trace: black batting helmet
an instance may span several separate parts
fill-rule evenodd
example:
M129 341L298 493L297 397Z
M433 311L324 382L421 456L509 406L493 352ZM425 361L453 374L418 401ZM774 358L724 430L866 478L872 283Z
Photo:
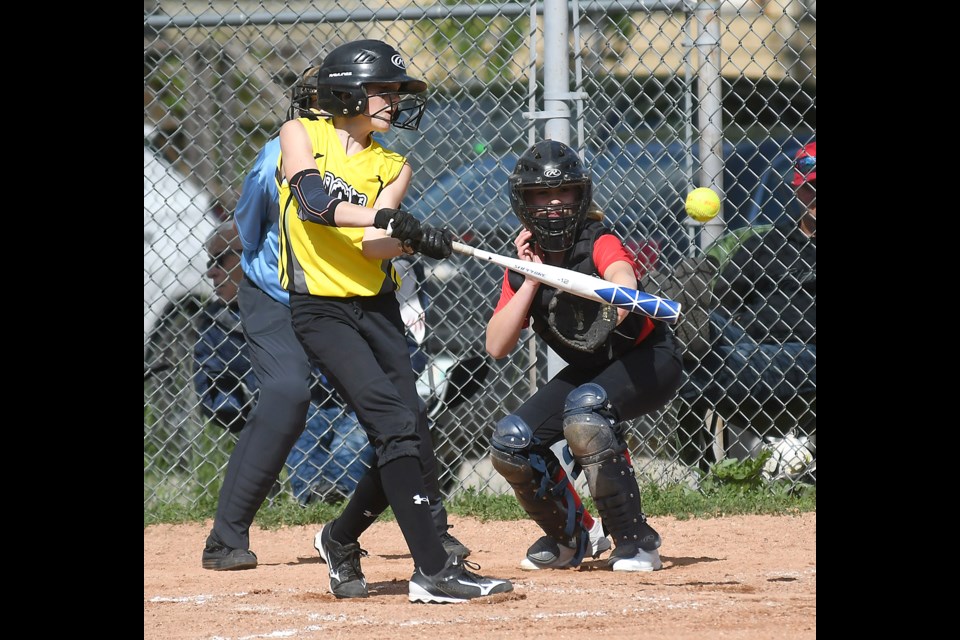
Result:
M319 108L335 115L350 116L362 114L367 110L368 99L364 85L372 83L400 83L399 94L407 94L394 111L391 120L393 126L404 129L417 129L425 107L425 98L410 95L426 91L426 82L407 76L405 61L398 51L391 46L379 40L359 40L339 46L330 52L322 62L317 73L317 95Z
M565 144L552 140L545 140L535 144L521 155L514 170L509 179L509 191L511 206L522 223L534 234L537 243L543 251L550 252L564 251L572 247L585 221L592 199L592 176L576 151ZM529 205L525 197L530 190L553 189L562 187L579 187L579 194L574 203Z

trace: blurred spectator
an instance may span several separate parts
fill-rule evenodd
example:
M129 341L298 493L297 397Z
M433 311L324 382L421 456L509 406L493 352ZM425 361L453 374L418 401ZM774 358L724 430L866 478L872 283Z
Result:
M200 321L199 336L195 350L196 370L195 381L203 412L217 423L235 433L243 429L257 383L250 361L240 321L237 297L239 283L243 276L240 266L241 244L233 221L227 221L218 226L205 245L209 256L207 275L214 283L216 299L206 307ZM295 497L303 506L316 499L342 499L350 495L371 461L373 453L352 411L345 411L319 372L315 371L306 426L286 460L289 481Z
M715 407L724 400L739 406L749 398L762 405L776 398L784 404L796 396L816 391L816 142L811 142L797 153L790 183L805 209L800 220L777 225L765 233L748 237L724 268L713 289L720 306L710 316L715 343L681 390L681 395L691 403L701 397Z

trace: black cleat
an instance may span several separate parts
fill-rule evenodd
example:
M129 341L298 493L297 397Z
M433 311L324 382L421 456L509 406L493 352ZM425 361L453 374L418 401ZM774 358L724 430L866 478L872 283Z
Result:
M330 591L338 598L365 598L369 595L366 581L360 566L360 558L368 555L366 551L360 548L359 542L340 544L330 537L332 522L325 524L315 536L315 547L318 551L323 561L327 563L330 579Z
M409 582L409 601L428 603L461 603L476 598L513 591L513 586L510 581L483 577L469 571L466 567L467 563L457 555L450 555L443 569L435 575L426 576L418 567ZM470 567L476 569L481 568L475 563L469 563Z
M243 570L256 568L258 563L256 555L248 549L232 549L220 543L218 539L211 534L208 538L202 554L202 568L216 571L235 570Z

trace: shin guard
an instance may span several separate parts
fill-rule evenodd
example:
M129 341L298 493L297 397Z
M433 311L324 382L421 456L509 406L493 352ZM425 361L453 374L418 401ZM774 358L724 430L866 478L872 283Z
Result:
M544 532L561 544L577 550L569 566L578 566L584 556L589 540L588 532L582 527L583 506L556 459L548 449L539 450L528 426L517 416L510 415L498 422L492 441L491 458L494 467L512 487L519 503Z
M588 383L571 392L565 407L564 432L571 452L583 471L605 528L613 537L617 546L631 544L648 551L658 548L661 542L659 536L647 523L642 511L639 487L625 443L612 426L612 414L602 387Z

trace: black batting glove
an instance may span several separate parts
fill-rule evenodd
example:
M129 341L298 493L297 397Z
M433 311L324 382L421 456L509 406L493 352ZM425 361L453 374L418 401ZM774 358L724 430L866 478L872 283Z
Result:
M375 213L374 227L382 229L389 229L391 237L396 238L404 244L408 244L419 241L422 235L421 223L412 214L395 209L387 208L382 208Z
M440 229L429 227L424 227L421 240L413 242L412 246L414 250L429 258L438 259L444 259L449 257L452 253L453 233L446 228Z

